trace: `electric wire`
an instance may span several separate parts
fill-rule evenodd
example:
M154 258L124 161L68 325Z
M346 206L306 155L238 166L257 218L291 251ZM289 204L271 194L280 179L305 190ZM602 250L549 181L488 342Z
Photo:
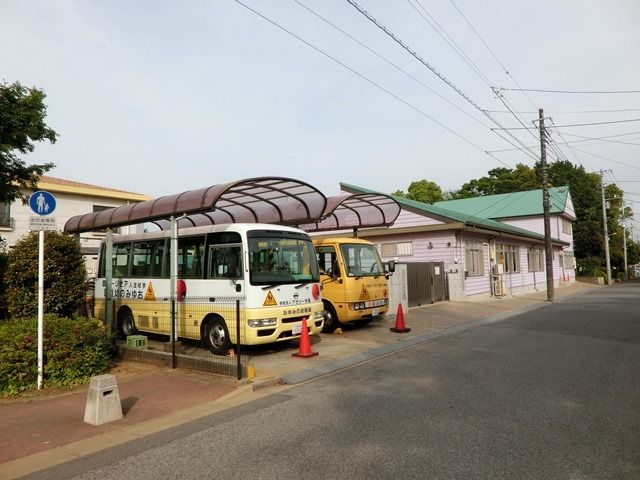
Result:
M420 10L413 4L411 0L407 0L407 2L418 14L450 47L475 73L485 84L491 88L491 82L481 69L471 59L457 43L427 10L420 0L416 0L416 3L420 6Z
M640 118L635 118L633 119L617 120L613 121L595 122L575 124L558 125L554 128L567 128L572 127L593 126L609 124L627 123L640 121ZM501 128L501 130L519 130L526 129L531 130L536 127L523 127L525 128L517 127L512 127L510 128Z
M362 74L303 38L291 31L239 0L235 0L238 4L284 32L292 36L312 49L338 64L368 83L384 92L390 96L441 127L475 148L488 155L507 167L511 168L507 163L490 154L484 149L459 133L436 119L396 94Z
M625 166L631 168L640 170L640 166L633 165L623 162L615 160L590 152L574 147L572 147L576 150L580 152L594 157L614 163Z
M377 57L393 67L438 97L445 102L482 126L487 129L491 129L488 125L472 115L461 107L436 91L406 70L391 61L378 52L371 48L361 41L341 28L331 21L300 1L301 0L292 0L307 11L332 27Z
M635 94L640 93L640 90L629 90L607 91L585 91L563 90L555 90L520 88L504 88L503 90L511 91L532 92L547 93L570 94Z
M495 125L502 127L501 130L506 131L509 136L524 148L527 148L522 141L513 135L488 113L447 78L419 55L385 26L361 7L358 3L353 0L346 0L347 2L384 33L391 38L405 50L463 98L483 114ZM527 154L536 161L538 157L531 152ZM495 131L495 129L490 130Z
M462 11L455 2L454 0L450 0L450 2L458 12L467 24L485 47L493 57L504 72L508 77L512 79L516 86L520 88L520 86L516 79L514 78L504 64L500 60L487 43L471 23L464 13ZM529 101L534 108L536 108L535 104L527 94L523 92L524 95Z

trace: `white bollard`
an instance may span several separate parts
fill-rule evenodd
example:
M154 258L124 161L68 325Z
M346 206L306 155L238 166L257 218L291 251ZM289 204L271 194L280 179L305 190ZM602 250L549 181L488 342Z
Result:
M92 377L90 383L85 410L84 422L94 425L100 425L123 418L121 403L117 383L114 375L106 374Z

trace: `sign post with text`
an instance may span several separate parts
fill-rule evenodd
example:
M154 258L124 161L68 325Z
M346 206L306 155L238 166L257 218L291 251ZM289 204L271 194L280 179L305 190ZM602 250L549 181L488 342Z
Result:
M55 230L55 217L47 217L56 209L56 199L51 193L44 191L37 191L32 194L29 199L29 205L32 211L38 215L29 219L30 226L30 230L39 230L38 263L38 369L38 373L37 388L41 390L43 381L43 357L44 309L44 230Z

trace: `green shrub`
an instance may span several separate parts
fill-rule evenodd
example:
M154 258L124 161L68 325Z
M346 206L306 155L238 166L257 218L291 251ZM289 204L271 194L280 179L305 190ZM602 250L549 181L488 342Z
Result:
M44 385L52 387L71 387L75 385L88 382L91 376L104 373L108 367L108 362L114 348L111 339L98 321L80 317L74 318L67 318L54 315L46 315L44 319L43 349L44 353ZM0 324L0 395L13 395L23 391L37 388L37 319L14 319Z
M44 261L44 312L55 313L64 316L72 316L78 311L84 296L84 284L86 272L80 248L73 237L54 231L46 231L45 236ZM38 232L33 232L15 244L9 255L9 261L5 279L7 304L11 317L26 318L37 315L38 301Z

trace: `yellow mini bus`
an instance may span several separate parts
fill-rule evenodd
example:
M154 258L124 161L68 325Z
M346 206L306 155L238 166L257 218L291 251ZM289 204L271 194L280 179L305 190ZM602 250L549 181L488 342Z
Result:
M240 338L242 345L265 344L299 338L304 317L310 334L318 334L323 327L324 309L320 294L319 268L311 239L304 231L288 227L264 224L229 224L180 229L178 241L177 338L201 340L214 354L226 354L232 345L237 343L235 299L242 299ZM121 335L126 336L141 332L171 335L170 260L170 231L114 237L112 256L112 287L114 326ZM95 283L95 316L105 322L105 248L103 244L99 262L99 273Z
M354 238L327 238L313 240L320 268L320 276L323 288L322 293L324 307L327 312L323 331L329 333L345 323L367 324L386 313L389 306L388 278L395 269L395 263L391 260L385 268L374 245L370 241Z

